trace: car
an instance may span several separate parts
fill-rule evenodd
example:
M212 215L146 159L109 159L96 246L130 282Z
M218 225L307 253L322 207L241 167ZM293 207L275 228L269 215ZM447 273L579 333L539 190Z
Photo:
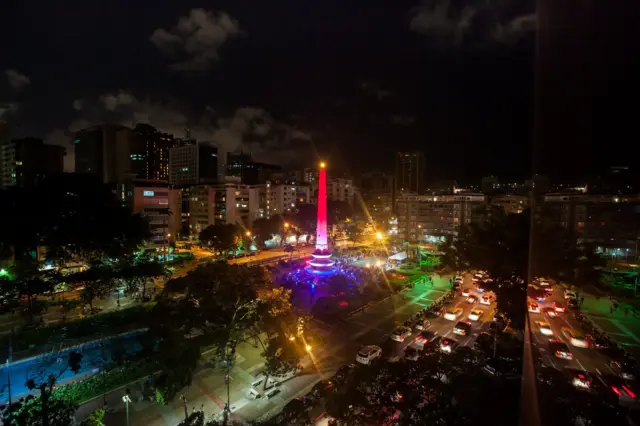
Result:
M568 340L572 346L583 348L589 348L589 343L585 337L581 334L575 330L564 326L561 330L562 335Z
M379 346L373 345L369 345L360 349L356 357L356 361L363 364L368 365L372 363L376 359L382 356L382 350Z
M465 336L468 336L471 332L471 324L467 322L461 321L459 321L455 326L453 330L454 334Z
M528 305L528 311L532 313L539 313L540 311L540 309L538 303L534 302L529 302Z
M612 362L617 368L618 373L621 378L628 380L635 380L636 372L636 360L630 357L626 357L620 361L617 360Z
M456 340L449 338L445 338L441 340L440 345L440 350L447 353L450 353L454 351L458 345L458 343Z
M347 364L349 365L344 365L338 368L331 380L336 387L342 385L346 380L349 375L357 365L353 364Z
M463 309L459 308L451 308L446 311L444 315L444 319L451 321L453 321L460 317L463 313Z
M481 279L484 277L484 274L480 272L476 272L478 273L474 273L474 277Z
M546 336L552 336L553 332L549 324L545 322L541 321L536 321L535 323L539 329L541 334L545 335Z
M424 330L430 326L431 324L431 322L430 321L426 319L421 319L423 320L418 320L414 327L418 330Z
M463 277L459 275L458 274L455 278L455 282L459 282L462 283L463 281Z
M470 296L471 292L471 289L467 288L463 288L465 289L462 289L461 294L463 297L467 297Z
M563 313L566 312L566 306L563 305L555 302L553 304L553 309L557 312Z
M482 316L484 312L480 310L473 310L469 313L468 318L471 321L479 321Z
M476 291L479 293L484 293L486 291L484 286L479 284L478 283Z
M477 296L473 295L471 295L466 299L467 303L471 304L475 304L478 300Z
M586 334L585 337L589 343L589 346L600 350L608 347L611 346L611 342L601 337L598 337L590 334Z
M542 287L550 287L550 285L549 281L545 280L542 280L542 279L537 283Z
M414 340L415 345L421 347L422 347L432 341L435 337L435 333L428 331L423 331L417 335Z
M543 310L544 314L551 319L558 318L558 314L553 307L545 307Z
M549 349L552 354L557 358L568 360L573 360L573 355L567 345L558 340L552 339L549 342Z
M565 290L564 294L564 298L567 299L572 299L570 298L577 299L577 294L575 291L571 290Z
M519 362L511 360L506 360L499 358L497 359L488 359L485 364L482 368L486 373L492 376L501 377L508 379L519 380L522 376L520 370L521 366Z
M313 386L311 392L312 395L317 398L321 398L327 395L331 390L335 388L335 384L333 380L321 380Z
M572 383L574 387L585 389L590 389L592 384L592 380L590 375L586 372L582 371L572 371Z
M472 282L476 283L480 281L480 278L479 278L475 276L472 277Z
M489 294L484 294L480 300L480 303L485 305L489 305L491 304L493 300L493 296Z
M405 326L401 326L394 329L391 333L391 339L399 342L403 342L407 337L411 335L411 328Z
M634 387L631 382L619 378L611 375L602 376L602 380L607 387L617 396L621 404L628 403L636 403L637 395L633 389Z

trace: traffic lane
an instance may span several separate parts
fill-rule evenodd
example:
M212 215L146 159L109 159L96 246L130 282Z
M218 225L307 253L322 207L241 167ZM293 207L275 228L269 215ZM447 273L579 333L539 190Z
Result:
M435 319L432 323L432 329L437 335L455 339L460 345L472 347L478 335L482 332L488 331L495 312L495 302L490 305L485 305L478 303L470 304L466 302L466 297L461 297L449 306L452 308L458 307L463 309L463 314L455 320L451 321L441 317ZM471 324L471 334L468 336L462 336L458 335L453 332L455 325L460 321L464 321ZM468 316L472 310L478 310L484 312L478 321L469 321Z
M534 324L534 343L542 350L543 358L546 364L558 369L567 368L576 369L601 374L609 374L614 373L609 366L606 357L593 348L581 348L573 346L567 338L562 333L562 327L576 328L564 319L562 312L556 319L547 319L543 313L529 313L531 319ZM573 359L569 361L558 358L549 352L549 339L559 340L567 345L573 355ZM553 336L544 336L535 322L547 322L553 333Z
M551 319L547 318L543 313L530 313L536 317L535 321L541 321L549 323L555 337L568 345L574 355L574 359L573 364L578 365L573 367L600 374L609 374L613 372L609 365L610 359L595 348L581 348L571 345L568 339L563 336L562 329L567 328L572 329L584 335L586 333L579 321L574 318L574 311L567 310L565 313L558 313L558 317ZM566 302L561 291L558 291L556 286L552 295L546 298L546 300L538 303L541 308L552 307L556 303L566 307Z

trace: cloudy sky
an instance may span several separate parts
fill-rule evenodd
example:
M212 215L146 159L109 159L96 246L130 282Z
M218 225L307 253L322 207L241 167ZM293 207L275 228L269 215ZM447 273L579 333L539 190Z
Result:
M128 125L143 121L181 137L188 126L196 138L215 142L227 149L247 148L260 160L302 166L322 156L344 171L392 170L392 154L400 149L420 149L426 152L432 177L474 176L491 173L526 175L532 137L534 38L536 22L532 0L359 0L354 2L307 0L178 2L167 0L68 0L63 3L22 0L3 10L0 20L0 34L5 42L0 57L0 115L11 122L14 136L40 136L50 143L67 144L74 131L96 123L113 122Z

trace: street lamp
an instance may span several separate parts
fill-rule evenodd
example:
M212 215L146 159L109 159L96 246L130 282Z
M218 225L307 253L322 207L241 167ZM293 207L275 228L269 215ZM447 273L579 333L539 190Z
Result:
M126 422L127 426L129 425L129 404L131 401L130 397L129 396L129 392L127 388L126 393L122 398L122 400L125 404L126 408Z
M381 232L377 232L376 237L379 241L380 240L384 237L383 236Z
M251 232L250 231L246 231L246 236L250 237L251 236Z

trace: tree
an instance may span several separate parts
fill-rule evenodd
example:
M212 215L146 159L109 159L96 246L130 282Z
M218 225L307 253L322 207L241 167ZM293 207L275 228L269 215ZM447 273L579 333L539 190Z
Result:
M86 419L79 425L82 426L106 426L104 422L103 422L105 414L105 411L102 409L97 409Z
M233 250L237 249L241 237L237 226L230 224L214 224L216 225L211 225L201 231L199 237L200 241L208 245L213 247L218 254L223 254Z
M282 217L278 215L275 215L268 218L260 218L255 220L252 225L252 232L256 240L256 244L260 247L264 247L265 243L279 233L283 225L283 221Z
M314 233L317 225L317 206L310 204L299 204L297 208L297 214L290 219L296 226L308 235Z
M268 389L268 381L271 376L280 376L298 368L300 361L300 356L295 345L285 333L280 333L271 337L263 347L262 355L265 359L265 363L263 371L265 375L264 384L264 390Z
M77 407L75 403L59 396L54 391L58 379L68 370L78 374L82 360L82 354L73 351L68 353L66 364L62 363L64 359L63 354L52 354L43 358L35 371L31 372L32 376L26 382L26 387L31 390L38 390L40 394L36 397L31 396L20 402L13 404L4 412L4 424L19 426L65 426L69 425Z

